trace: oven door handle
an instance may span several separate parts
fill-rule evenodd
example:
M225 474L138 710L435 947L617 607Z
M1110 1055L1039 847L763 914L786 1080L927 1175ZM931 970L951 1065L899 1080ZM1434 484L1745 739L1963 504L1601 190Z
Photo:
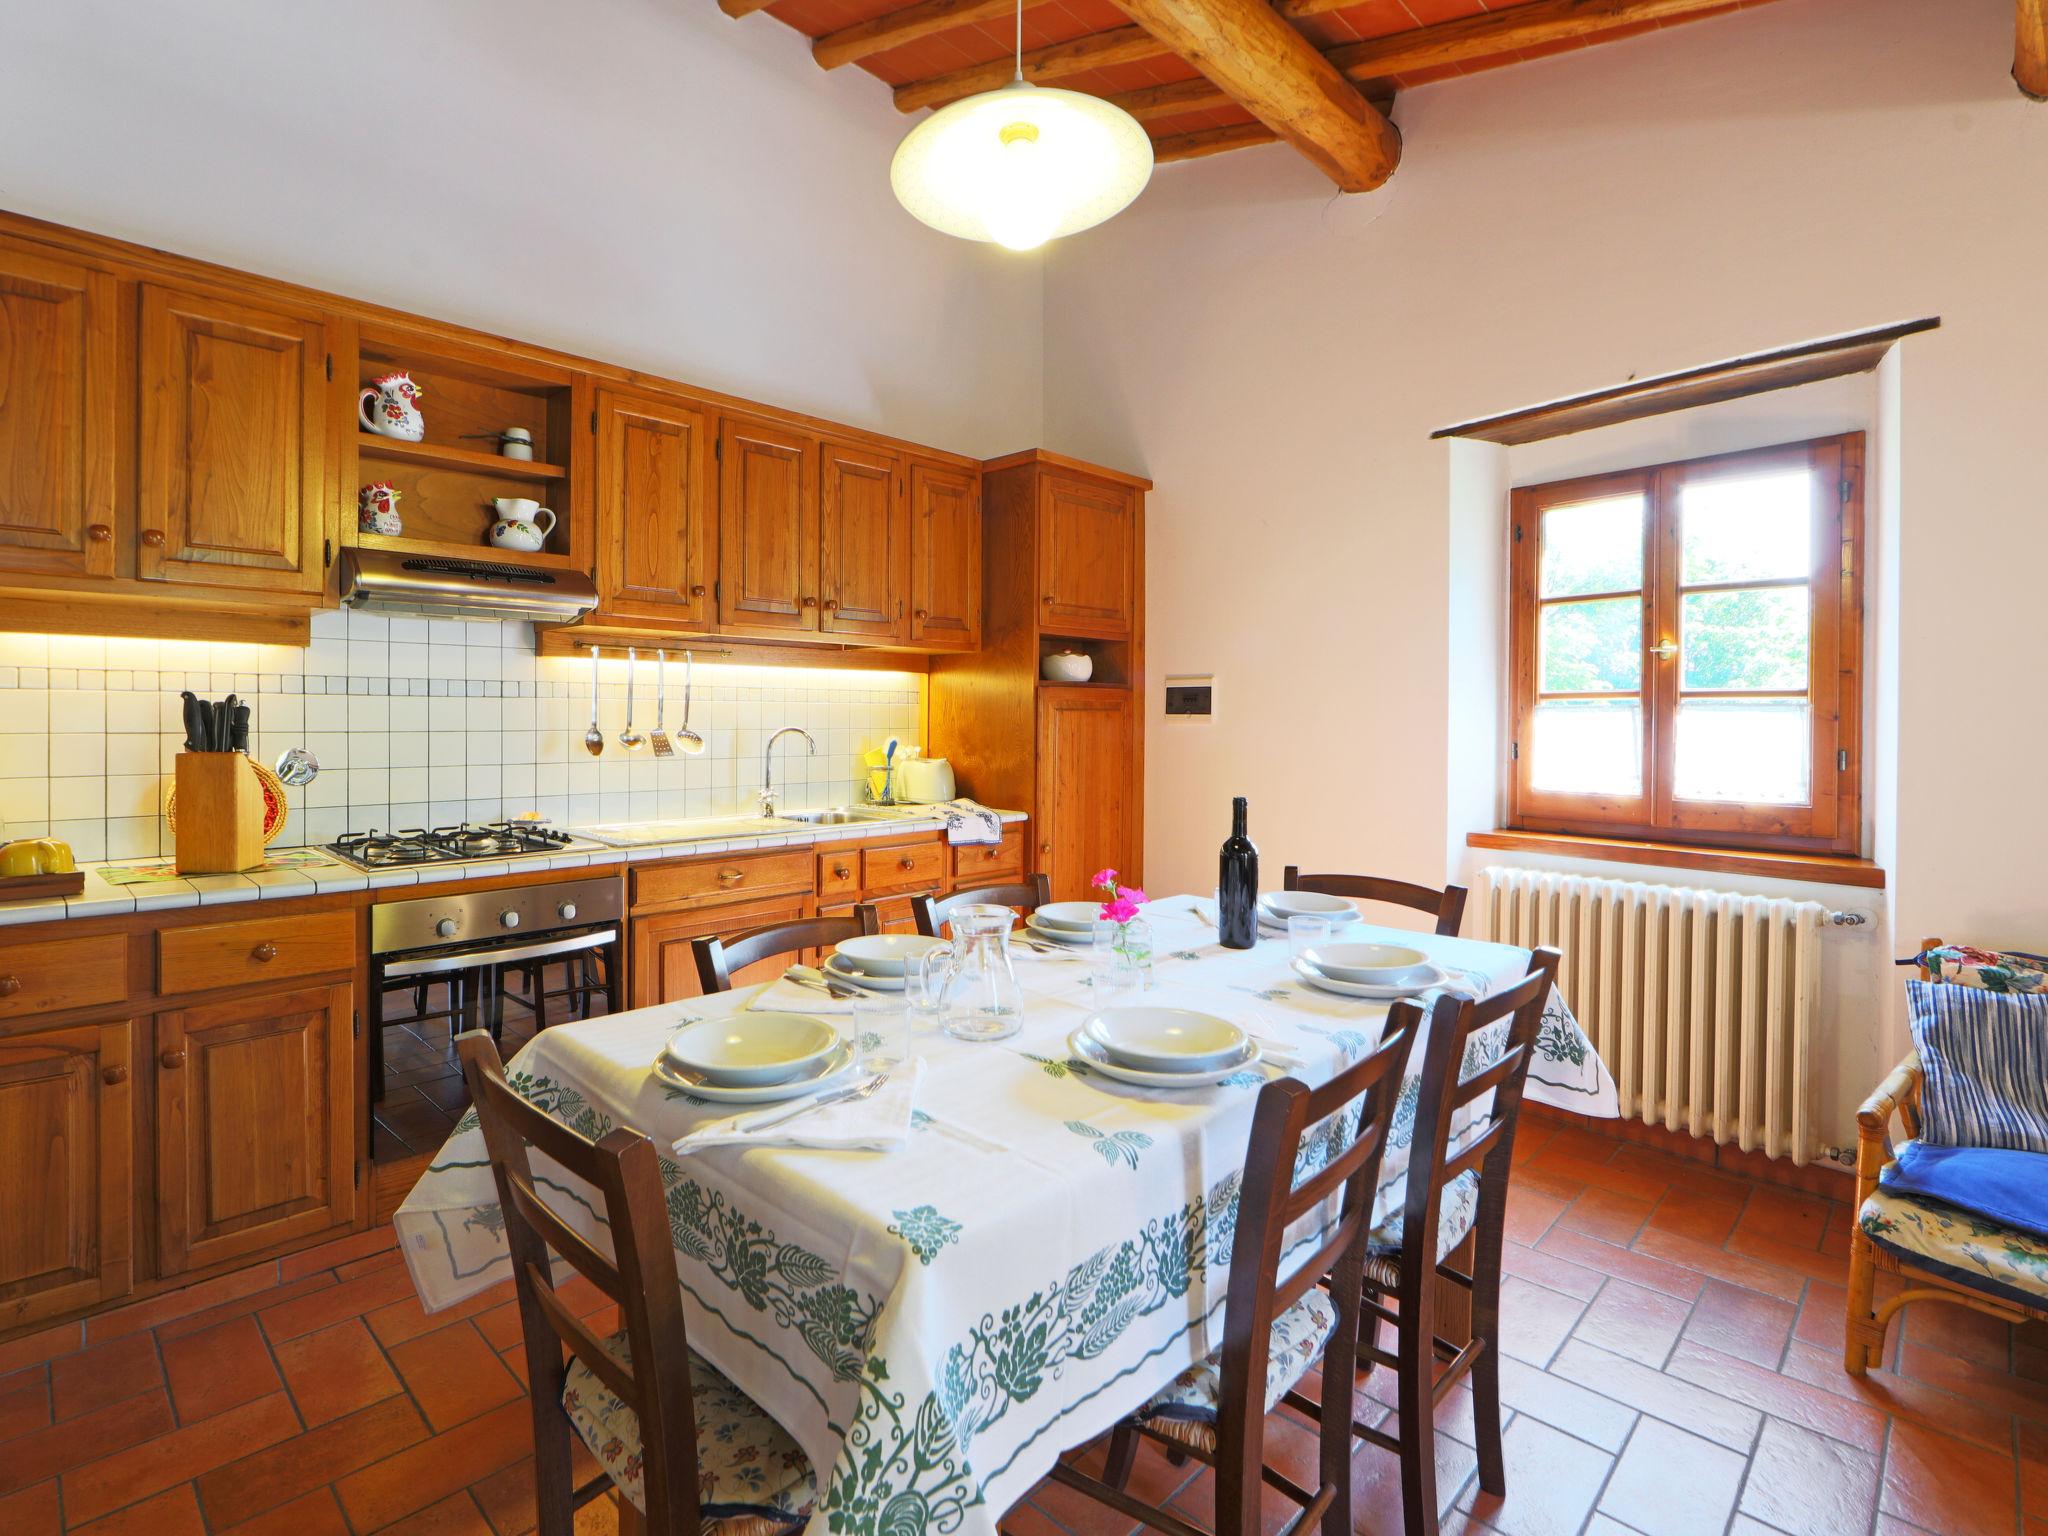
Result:
M544 958L601 948L618 942L616 929L607 929L561 939L503 949L483 950L413 960L391 959L383 963L383 975L392 979L470 970L512 962Z

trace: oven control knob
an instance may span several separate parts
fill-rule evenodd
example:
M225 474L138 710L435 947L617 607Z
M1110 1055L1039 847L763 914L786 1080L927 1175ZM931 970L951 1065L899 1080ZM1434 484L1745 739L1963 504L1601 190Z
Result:
M559 904L557 908L558 916L565 921L574 920L578 914L578 908L574 902L565 901Z
M520 925L521 917L519 912L515 909L504 909L499 915L499 921L501 926L507 929L514 929Z
M452 938L458 933L459 923L453 918L443 918L436 923L435 928L437 935L444 938Z

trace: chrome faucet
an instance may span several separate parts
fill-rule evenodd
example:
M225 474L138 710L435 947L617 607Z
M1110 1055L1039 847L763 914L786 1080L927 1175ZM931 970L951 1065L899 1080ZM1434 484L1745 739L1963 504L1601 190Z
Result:
M776 816L776 793L772 783L772 755L775 744L784 736L792 733L801 736L807 744L810 754L815 755L817 750L815 741L806 730L793 726L785 726L772 733L764 745L762 765L762 786L759 792L759 802L762 817Z

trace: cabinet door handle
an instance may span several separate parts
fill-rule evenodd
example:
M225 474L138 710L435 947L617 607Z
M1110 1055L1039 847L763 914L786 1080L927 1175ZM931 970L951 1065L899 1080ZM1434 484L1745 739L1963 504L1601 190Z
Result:
M691 585L689 592L689 596L702 598L706 593L706 588L702 583Z
M186 1051L182 1048L173 1048L162 1051L159 1056L159 1063L165 1070L175 1070L181 1068L186 1062Z
M823 611L829 612L836 611L839 605L837 599L826 599L822 605Z
M919 621L925 621L928 617L928 613L926 609L920 607L914 610L914 617Z
M810 608L816 606L817 601L815 597L809 596L804 596L800 598L800 605L804 608Z
M834 866L832 873L835 880L844 880L850 878L851 872L847 866Z
M1052 844L1049 842L1042 842L1040 848L1041 853L1048 855L1052 852Z
M909 856L903 856L899 862L899 867L905 871L909 871L915 868L915 861L913 857Z
M161 547L165 541L165 535L162 529L144 529L140 535L140 542L147 547L156 548Z
M1055 602L1055 598L1053 594L1045 594L1042 598L1042 603L1049 606Z
M111 527L103 523L93 523L87 527L88 536L94 542L103 543L111 541L113 534Z
M100 1074L102 1082L110 1086L117 1085L128 1080L128 1068L124 1065L114 1064L103 1067Z
M721 883L729 884L740 881L744 878L744 872L736 869L721 870L717 877Z
M277 956L277 948L273 942L266 940L257 944L251 952L252 958L259 962L268 963Z
M9 997L20 991L21 983L18 977L12 975L0 976L0 997Z

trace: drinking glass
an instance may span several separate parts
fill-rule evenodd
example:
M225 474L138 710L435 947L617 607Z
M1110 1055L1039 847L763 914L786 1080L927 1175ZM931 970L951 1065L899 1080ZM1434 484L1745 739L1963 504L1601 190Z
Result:
M1331 934L1330 918L1316 915L1292 915L1286 920L1291 958L1298 960L1307 952L1325 943Z
M909 1054L909 1007L904 996L892 993L857 996L852 1002L852 1033L857 1071L864 1074L891 1069L906 1060Z

